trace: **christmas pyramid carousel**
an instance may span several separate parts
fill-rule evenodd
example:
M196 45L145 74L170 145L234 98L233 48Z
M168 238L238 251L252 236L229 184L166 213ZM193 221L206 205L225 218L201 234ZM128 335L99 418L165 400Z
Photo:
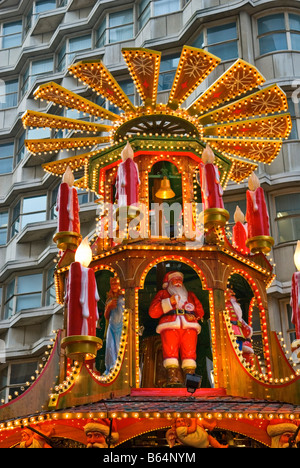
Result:
M296 443L300 417L299 334L299 274L295 272L292 299L297 338L290 359L276 331L271 330L267 291L274 278L273 267L268 257L273 245L263 190L255 173L259 163L270 164L278 154L291 129L285 93L276 85L263 87L265 80L256 68L239 59L187 107L182 106L218 67L220 59L202 50L185 46L182 51L167 104L157 103L161 57L159 52L145 49L123 49L123 55L141 100L139 108L132 103L102 62L83 61L72 65L68 71L85 86L120 109L114 113L54 82L40 86L35 93L35 98L69 109L75 109L89 117L82 120L29 110L23 116L24 127L68 130L70 137L26 141L27 150L44 161L44 170L62 178L57 199L58 229L54 238L59 254L55 275L57 302L64 307L64 325L57 333L53 348L41 373L24 393L0 408L0 447L125 447L152 446L229 447L238 445L280 447ZM245 194L247 209L245 216L238 207L231 237L228 232L229 213L224 207L222 195L228 183L246 181L249 187ZM77 192L80 188L95 193L98 212L93 238L82 237ZM73 156L63 157L68 150L74 150Z

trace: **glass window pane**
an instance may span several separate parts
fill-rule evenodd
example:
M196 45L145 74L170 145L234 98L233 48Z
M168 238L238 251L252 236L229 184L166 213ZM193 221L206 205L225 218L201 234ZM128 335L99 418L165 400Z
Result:
M13 314L13 299L11 299L5 304L4 309L4 319L6 319L10 318Z
M204 38L203 31L193 43L192 46L196 48L203 49L204 45Z
M179 63L179 57L175 56L177 57L173 57L163 58L161 61L161 65L160 70L161 72L173 70L177 70L176 69Z
M175 72L169 72L171 73L166 73L159 76L158 91L162 91L171 89L174 80L175 74Z
M34 308L37 308L41 306L41 293L37 293L35 294L31 294L17 297L16 306L16 312L20 312L18 311L23 310Z
M7 228L8 222L8 212L4 212L0 213L0 229Z
M139 25L140 30L145 24L147 22L151 15L151 6L149 0L148 3L145 9L144 10L141 4L140 6Z
M75 52L91 48L91 35L87 35L83 36L70 39L69 42L69 52Z
M264 54L278 50L287 50L288 46L287 45L287 41L286 34L284 33L274 33L274 34L261 37L259 41L260 45L260 54Z
M109 30L109 42L112 43L124 41L132 38L133 36L133 25L127 25L125 26L124 26Z
M32 69L31 74L34 76L38 74L41 74L53 71L53 58L48 58L50 59L45 59L33 62L32 65Z
M177 11L180 11L180 0L155 0L154 5L154 15L161 15L166 14Z
M293 14L289 14L289 19L290 29L296 31L300 31L300 15Z
M109 16L109 27L116 27L124 25L133 22L133 13L132 9L128 9L130 10L119 11L121 12L111 13Z
M34 374L37 369L37 362L32 362L22 363L22 365L18 364L12 364L11 367L10 384L18 384L25 383Z
M208 51L213 54L222 59L223 60L229 60L238 58L238 46L237 42L229 42L231 43L226 43L208 47Z
M40 13L46 11L51 10L56 8L56 0L37 0L35 5L35 9L36 13Z
M98 47L102 47L105 45L106 39L106 21L103 21L98 30L97 29L96 46Z
M279 242L287 242L295 240L298 240L299 236L300 228L300 217L286 217L288 218L284 218L277 220L278 232L279 238Z
M235 39L237 39L237 32L236 23L232 23L224 25L207 29L207 41L208 45L216 44L219 43Z
M43 196L39 196L27 198L26 197L23 201L23 208L22 213L29 213L41 211L46 210L47 196L45 195Z
M22 31L22 21L16 21L18 22L13 22L4 24L3 27L3 35L9 35L19 33L23 32Z
M3 48L10 48L17 47L21 46L22 42L22 35L20 32L19 34L15 34L10 36L5 36L3 39Z
M16 47L21 45L22 43L22 21L17 21L15 22L7 23L3 25L3 38L2 47L5 48Z
M21 228L23 228L28 224L40 222L42 222L46 220L46 213L40 212L42 213L33 213L25 215L22 215L21 224Z
M14 145L14 144L15 143L6 143L8 144L4 144L0 145L0 174L11 172L13 168ZM0 226L1 224L1 213L0 215Z
M41 274L31 274L33 275L20 276L18 277L17 284L17 293L19 294L35 292L43 290L42 289L42 285L43 275Z
M291 37L292 49L295 50L300 50L300 34L295 33L291 33Z
M282 13L280 14L276 14L263 17L258 19L258 31L259 35L267 33L273 31L285 30L286 29L285 24L284 14Z
M6 298L6 299L10 299L12 296L13 298L15 285L15 281L14 279L7 285Z
M13 158L5 158L0 160L0 174L2 174L12 172L13 168Z
M290 215L295 214L300 214L300 193L293 193L291 194L283 195L275 198L276 212L276 216L279 218Z

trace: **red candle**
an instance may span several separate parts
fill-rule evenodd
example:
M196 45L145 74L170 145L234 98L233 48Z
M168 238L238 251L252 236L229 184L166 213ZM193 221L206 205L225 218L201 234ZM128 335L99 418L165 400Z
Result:
M62 232L66 231L80 233L79 208L78 197L76 188L72 186L74 182L74 177L71 170L68 165L66 172L63 177L61 185L60 184L57 200L58 222L58 232Z
M233 227L233 234L232 243L235 248L243 252L244 253L248 254L250 251L246 245L246 241L248 236L248 233L247 224L244 223L245 219L244 215L238 206L237 206L234 217L235 223Z
M87 238L85 238L77 249L75 256L75 260L70 267L67 285L66 301L68 306L68 312L67 335L70 336L75 335L96 336L96 326L98 319L98 312L97 303L99 299L94 272L92 268L88 268L91 257L91 250L88 244ZM80 258L81 254L85 255L85 250L89 248L88 254L89 258Z
M292 280L291 304L292 308L292 322L295 326L296 338L300 340L300 272L293 273Z
M116 183L116 200L119 206L124 206L137 205L139 198L139 183L140 185L139 173L137 164L133 160L134 153L128 141L127 144L123 150L121 154L122 160L118 168Z
M222 197L223 193L223 189L220 183L219 176L219 172L217 167L213 164L215 156L211 148L207 145L203 152L202 157L202 163L199 167L200 171L200 177L202 198L202 202L204 206L204 210L211 208L220 208L224 209L224 206Z
M260 186L259 181L256 175L253 172L250 177L248 182L249 190L247 190L247 205L246 218L248 225L248 238L260 236L270 236L269 227L269 217L266 205L264 193L263 189Z

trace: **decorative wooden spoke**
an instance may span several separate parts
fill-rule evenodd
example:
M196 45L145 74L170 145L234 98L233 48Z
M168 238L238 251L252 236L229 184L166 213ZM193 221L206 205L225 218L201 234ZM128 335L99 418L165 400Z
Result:
M74 109L87 114L95 116L98 118L105 119L112 121L115 121L119 119L119 116L88 100L66 89L54 82L51 82L40 86L34 93L35 99L39 99L54 103L65 108Z
M187 98L207 77L217 66L221 60L217 57L205 51L191 47L185 46L182 51L181 55L170 94L168 105L171 107L177 107L184 102Z
M145 105L155 106L157 94L159 74L161 53L156 51L152 51L147 49L123 49L122 51L124 58L134 82L137 89Z
M287 113L288 107L286 95L278 85L271 85L262 89L265 79L253 65L239 59L216 80L187 108L181 107L183 103L191 94L220 65L220 59L206 51L185 45L182 50L167 104L156 103L160 68L161 52L147 49L126 48L122 51L124 59L135 86L143 102L140 107L135 107L111 73L101 61L81 61L71 66L69 70L74 77L119 108L116 114L77 94L66 89L54 82L40 86L35 93L35 98L47 101L65 108L78 110L87 116L86 120L70 118L28 110L22 118L25 127L35 128L66 129L71 132L70 138L50 138L35 140L26 140L26 145L30 152L37 154L48 152L56 153L61 150L92 148L90 152L80 156L75 155L62 161L53 161L44 166L47 171L61 175L67 164L77 169L84 166L85 176L78 182L80 186L88 183L89 162L93 156L106 153L104 145L108 144L115 163L120 159L120 146L129 138L166 138L164 145L171 152L173 145L168 144L168 138L178 138L177 149L182 138L189 138L191 143L200 140L202 145L209 143L220 159L231 161L230 178L236 182L244 180L257 166L259 162L270 164L282 149L282 141L289 136L292 125L291 116ZM105 125L95 122L95 118L110 121L111 125ZM86 135L80 138L72 132L80 132Z
M126 112L135 112L135 108L125 93L115 79L102 62L80 62L73 65L69 68L69 72L91 88L97 93L108 99L111 102Z

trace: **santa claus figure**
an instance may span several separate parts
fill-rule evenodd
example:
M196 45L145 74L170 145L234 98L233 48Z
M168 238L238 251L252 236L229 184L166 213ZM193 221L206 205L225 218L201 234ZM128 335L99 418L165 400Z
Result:
M281 422L278 420L274 420L269 424L267 428L267 432L271 439L271 448L297 448L300 441L299 432L299 428L296 424L288 422Z
M87 448L109 448L111 444L115 444L119 439L119 435L116 426L115 421L112 421L112 426L110 427L111 421L104 419L99 420L93 420L88 422L84 427L84 431L86 435L87 441Z
M236 298L235 294L233 290L230 289L226 291L226 307L229 313L233 332L234 332L239 349L242 353L247 362L250 362L250 357L254 354L251 342L251 337L253 333L253 329L246 323L242 316L242 310Z
M150 306L149 314L152 318L159 319L159 323L156 330L161 336L163 355L163 364L167 372L167 386L183 386L179 374L179 357L181 360L181 365L184 375L189 373L194 374L196 367L196 355L197 337L201 330L201 326L198 322L203 318L204 311L201 303L194 293L187 291L183 283L184 278L182 273L177 271L171 271L165 276L163 284L163 289L157 293Z

